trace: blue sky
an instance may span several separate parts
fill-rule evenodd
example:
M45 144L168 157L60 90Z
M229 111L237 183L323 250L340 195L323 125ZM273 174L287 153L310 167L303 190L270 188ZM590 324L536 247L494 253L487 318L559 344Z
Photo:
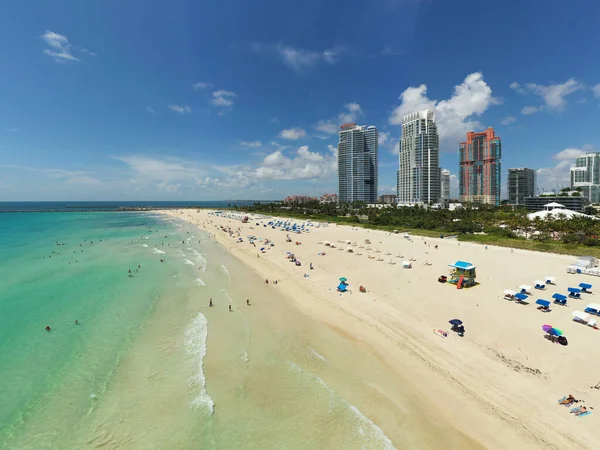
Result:
M549 189L568 182L568 171L574 156L600 147L600 42L598 28L600 5L587 1L490 2L429 0L313 1L112 1L7 1L0 16L0 200L139 200L278 199L291 193L312 195L337 191L335 153L339 123L349 121L376 126L380 132L380 191L393 192L398 161L394 149L400 135L398 117L414 108L435 107L442 143L441 167L458 172L457 147L467 131L493 126L503 142L503 176L509 166L539 168L539 187Z

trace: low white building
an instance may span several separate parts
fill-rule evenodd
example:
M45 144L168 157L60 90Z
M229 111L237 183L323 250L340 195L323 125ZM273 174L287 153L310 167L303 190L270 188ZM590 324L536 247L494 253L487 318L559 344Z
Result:
M570 219L574 217L584 217L593 219L597 219L596 217L584 214L574 211L566 209L565 206L555 202L552 202L544 205L544 210L528 214L527 216L530 220L534 220L535 218L539 218L543 220L549 217L556 219L563 218Z

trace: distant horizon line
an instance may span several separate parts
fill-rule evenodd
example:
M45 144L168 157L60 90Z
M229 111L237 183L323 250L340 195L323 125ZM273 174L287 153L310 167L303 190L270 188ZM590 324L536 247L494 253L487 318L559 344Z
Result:
M222 200L218 199L216 200L0 200L0 203L88 203L92 202L99 203L133 202L141 203L146 202L169 202L173 203L192 202L265 202L275 202L282 201L282 199L269 199L265 200L255 199L224 199Z

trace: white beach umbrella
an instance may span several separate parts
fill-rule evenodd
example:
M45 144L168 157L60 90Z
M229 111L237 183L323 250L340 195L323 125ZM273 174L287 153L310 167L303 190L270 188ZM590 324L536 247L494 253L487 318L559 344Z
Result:
M408 267L406 266L411 266L411 262L409 261L403 261L403 266Z
M351 247L347 247L347 252L353 252L353 249Z
M534 285L545 285L545 282L544 282L540 280L536 280L532 283L534 283Z
M545 279L547 283L555 283L556 278L552 276L545 276Z
M532 286L526 285L522 285L518 287L522 290L528 291L526 292L530 291L531 287Z
M508 289L505 289L503 292L505 295L512 296L516 295L516 292L513 291Z

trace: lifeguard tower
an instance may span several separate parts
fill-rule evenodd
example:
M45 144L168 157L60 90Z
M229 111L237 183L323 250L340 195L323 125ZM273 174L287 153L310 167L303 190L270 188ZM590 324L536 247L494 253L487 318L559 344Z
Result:
M469 262L461 261L457 261L456 263L448 265L453 269L451 269L449 282L456 285L458 290L464 287L469 287L473 286L477 284L476 279L476 266Z

